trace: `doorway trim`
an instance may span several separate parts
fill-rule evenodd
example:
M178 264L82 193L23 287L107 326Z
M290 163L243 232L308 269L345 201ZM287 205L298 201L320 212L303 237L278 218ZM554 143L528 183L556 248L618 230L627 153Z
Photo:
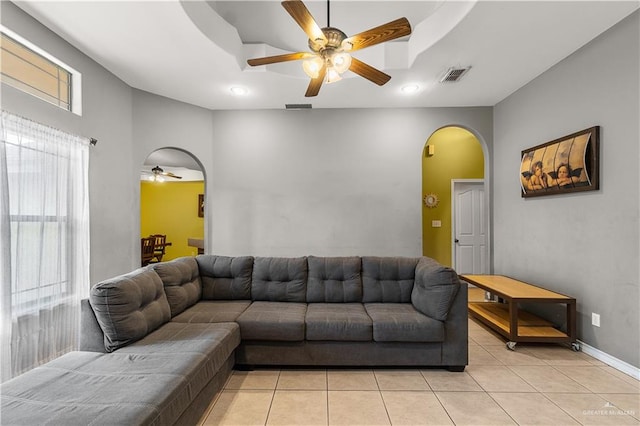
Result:
M456 215L457 209L455 196L456 185L474 183L481 183L485 194L485 204L487 200L487 184L486 179L451 179L451 252L452 268L456 270L456 247L455 243L456 235ZM487 271L491 271L491 259L490 255L491 251L491 239L489 210L487 204L484 205L485 224L487 232L487 260L488 264L484 265Z

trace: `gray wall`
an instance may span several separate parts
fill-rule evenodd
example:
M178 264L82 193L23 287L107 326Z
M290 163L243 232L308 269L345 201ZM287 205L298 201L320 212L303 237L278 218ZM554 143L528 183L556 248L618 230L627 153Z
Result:
M421 157L426 140L438 128L451 124L461 125L476 131L481 139L491 142L492 136L492 108L435 108L431 109L387 109L280 111L214 111L213 167L208 182L210 207L212 251L218 253L284 256L315 255L392 255L419 256L422 252L422 230Z
M133 184L139 177L139 166L132 161L132 91L130 87L40 24L9 1L1 1L1 23L82 73L83 88L82 99L84 113L81 117L3 84L1 102L4 110L68 132L98 139L98 144L90 150L89 180L91 220L91 283L129 271L139 262L140 251L134 219L139 217L139 204L136 198L136 188Z
M639 14L635 13L497 105L494 111L494 224L494 272L541 284L551 289L576 297L578 302L578 335L584 342L636 367L640 366L639 317L639 161L639 62ZM601 126L601 183L598 191L524 199L520 197L518 172L521 150L595 125ZM591 326L591 312L601 314L601 328Z

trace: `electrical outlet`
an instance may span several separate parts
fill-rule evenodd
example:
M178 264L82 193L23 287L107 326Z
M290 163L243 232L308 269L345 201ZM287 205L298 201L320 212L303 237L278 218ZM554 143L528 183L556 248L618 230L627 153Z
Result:
M600 327L600 315L596 313L592 313L592 325L598 327Z

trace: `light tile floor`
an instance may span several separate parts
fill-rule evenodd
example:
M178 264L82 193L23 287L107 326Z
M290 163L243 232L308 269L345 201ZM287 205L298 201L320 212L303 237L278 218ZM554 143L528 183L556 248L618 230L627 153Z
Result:
M640 425L640 382L585 354L560 345L534 345L518 344L515 351L507 350L503 338L469 319L469 365L463 373L454 373L440 369L260 369L252 371L234 371L220 395L214 400L201 421L201 425L513 425Z

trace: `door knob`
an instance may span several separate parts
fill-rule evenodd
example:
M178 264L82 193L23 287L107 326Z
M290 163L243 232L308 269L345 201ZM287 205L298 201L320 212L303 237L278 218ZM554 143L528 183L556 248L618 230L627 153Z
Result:
M456 238L454 241L455 243L459 243L459 239Z

